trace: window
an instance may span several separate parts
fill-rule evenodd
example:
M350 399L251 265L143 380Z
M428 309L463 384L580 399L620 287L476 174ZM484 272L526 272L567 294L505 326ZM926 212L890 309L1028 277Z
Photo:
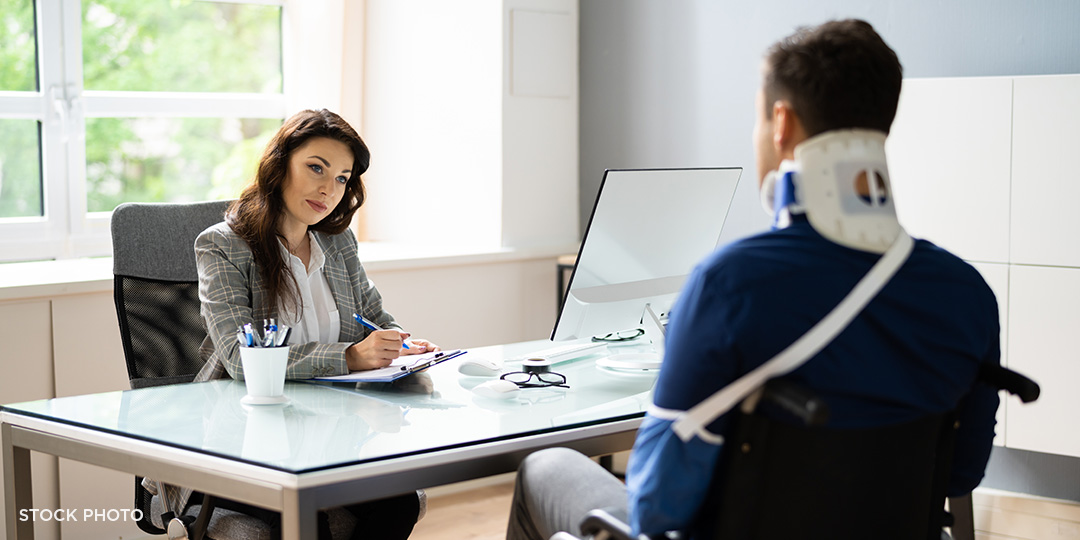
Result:
M109 254L108 218L113 207L124 201L170 202L230 198L249 180L260 151L286 115L282 60L283 0L0 0L0 97L0 262Z

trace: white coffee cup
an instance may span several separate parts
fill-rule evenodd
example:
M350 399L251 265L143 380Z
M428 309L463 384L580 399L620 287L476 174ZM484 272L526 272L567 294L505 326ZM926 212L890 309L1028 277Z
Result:
M279 403L284 401L283 390L289 351L289 347L239 347L247 392L245 402L253 404L270 403Z

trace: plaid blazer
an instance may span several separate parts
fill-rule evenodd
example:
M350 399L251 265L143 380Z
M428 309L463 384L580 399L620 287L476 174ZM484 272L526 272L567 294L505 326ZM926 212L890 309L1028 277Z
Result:
M199 235L194 245L199 278L199 293L202 313L208 333L201 350L206 363L195 378L196 382L229 376L238 380L244 380L236 334L237 328L245 324L270 318L274 307L265 300L267 290L259 275L252 253L247 244L224 221L209 228ZM340 320L340 343L312 342L290 346L286 379L303 379L347 373L345 351L352 343L364 339L370 332L351 317L351 313L359 313L384 328L399 328L392 316L383 309L381 296L367 276L357 257L357 241L350 230L337 235L314 234L324 252L325 262L322 271L338 309Z
M224 221L208 228L197 237L194 247L199 278L199 293L202 314L208 334L202 345L201 355L207 362L196 376L195 383L228 376L238 380L244 380L236 334L237 328L244 324L270 318L273 308L265 299L267 290L260 277L250 247ZM384 328L399 328L392 316L383 309L381 296L367 276L358 258L356 237L348 230L340 234L330 235L316 232L314 236L324 251L325 261L322 271L338 309L340 320L340 343L309 342L290 346L286 379L300 379L348 373L344 351L352 344L365 338L370 332L351 317L351 313L359 313ZM145 479L143 484L149 491L162 497L167 510L181 515L193 490Z

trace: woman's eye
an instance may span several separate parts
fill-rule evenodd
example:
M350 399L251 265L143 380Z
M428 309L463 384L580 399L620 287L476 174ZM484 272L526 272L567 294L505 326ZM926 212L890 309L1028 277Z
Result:
M316 164L311 164L313 165L309 165L312 171L318 174L322 174L322 168L321 166Z
M343 176L338 176L336 179L339 183L344 184L345 184L348 182L348 178Z

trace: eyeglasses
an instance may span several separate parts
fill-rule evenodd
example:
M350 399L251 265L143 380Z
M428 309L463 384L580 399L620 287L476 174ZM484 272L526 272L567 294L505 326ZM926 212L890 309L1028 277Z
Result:
M529 372L521 371L519 372L511 372L501 375L500 379L512 382L522 388L539 388L555 386L566 388L570 388L566 383L566 377L561 374L553 372ZM535 378L539 382L530 382Z
M594 342L616 342L629 341L637 338L645 334L645 330L641 328L635 328L637 329L626 330L617 332L613 332L602 336L594 336L590 339Z

